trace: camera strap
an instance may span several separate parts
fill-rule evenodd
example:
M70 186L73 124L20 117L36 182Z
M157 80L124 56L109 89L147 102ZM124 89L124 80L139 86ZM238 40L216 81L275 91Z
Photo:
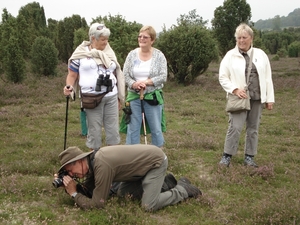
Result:
M94 162L95 155L99 149L97 150L93 150L93 152L89 157L90 161L89 159L89 163L90 171L93 172Z

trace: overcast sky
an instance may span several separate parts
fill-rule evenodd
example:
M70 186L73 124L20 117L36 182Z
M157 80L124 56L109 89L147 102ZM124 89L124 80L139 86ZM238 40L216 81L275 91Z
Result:
M131 22L135 21L144 25L151 25L155 28L157 32L161 31L164 24L168 30L173 24L177 24L177 18L184 14L188 14L189 11L196 9L196 13L202 17L205 20L211 21L214 16L214 10L218 7L223 5L224 0L210 0L206 1L196 0L147 0L109 0L105 1L85 0L37 0L34 2L39 2L40 6L44 7L46 19L51 18L57 20L61 20L66 17L70 17L74 14L77 14L85 18L88 24L90 24L91 20L99 16L117 15L121 15L126 21ZM247 0L247 3L250 4L252 15L251 21L255 22L261 19L266 19L273 18L277 15L282 16L286 16L295 9L300 7L300 0ZM4 8L6 8L13 16L17 16L19 9L24 6L35 1L23 0L1 0L0 3L1 15Z

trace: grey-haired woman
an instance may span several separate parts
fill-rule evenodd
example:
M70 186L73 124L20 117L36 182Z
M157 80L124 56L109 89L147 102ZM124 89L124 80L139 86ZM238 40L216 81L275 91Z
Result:
M103 24L95 23L90 26L89 33L89 41L83 41L83 43L76 48L69 60L68 67L68 74L66 80L66 85L64 88L64 95L70 95L72 91L76 88L78 82L82 95L87 93L97 95L101 93L107 92L99 105L94 108L85 108L87 119L88 131L86 143L87 147L94 150L99 149L102 145L102 126L105 130L106 144L109 145L114 145L119 144L120 140L119 129L119 111L124 102L125 94L125 82L123 74L114 52L108 43L108 39L110 35L110 30ZM98 82L101 76L101 80L107 80L110 82Z
M219 74L219 80L222 87L227 93L231 93L241 98L250 98L251 109L248 111L242 111L229 113L229 125L225 140L224 148L224 152L220 162L221 165L229 166L231 159L231 157L237 153L239 140L244 124L246 124L246 135L244 151L245 156L243 165L257 167L253 157L257 154L258 138L258 133L261 116L264 104L268 110L273 110L273 104L275 101L271 67L268 56L261 49L253 47L253 31L247 24L241 23L236 29L235 35L236 41L236 47L228 52L222 60L220 65ZM250 79L250 83L246 82L248 64L251 64ZM245 85L249 89L250 97L245 90ZM251 54L252 56L252 60L250 60Z

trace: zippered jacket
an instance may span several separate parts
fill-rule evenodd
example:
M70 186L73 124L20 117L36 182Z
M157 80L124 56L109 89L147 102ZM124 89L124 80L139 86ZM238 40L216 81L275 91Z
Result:
M245 72L246 61L242 54L239 52L238 45L235 48L228 51L222 60L220 65L219 72L219 81L224 90L228 93L232 93L236 88L244 89L246 85ZM272 79L272 73L269 58L262 49L252 47L247 53L250 57L252 50L253 52L253 59L252 61L256 67L258 74L259 78L259 82L261 94L261 103L273 103L275 102L273 82Z

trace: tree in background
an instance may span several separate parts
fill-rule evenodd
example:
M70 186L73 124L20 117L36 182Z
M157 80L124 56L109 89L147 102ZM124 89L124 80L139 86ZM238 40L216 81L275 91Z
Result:
M32 72L38 75L46 75L44 76L52 75L56 75L56 70L58 62L58 57L57 59L58 51L55 47L54 43L48 38L44 37L38 37L37 39L36 37L34 44L32 45L31 58L31 66Z
M103 16L105 17L100 16L95 19L94 19L92 23L98 22L99 23L104 23L106 27L110 28L111 34L109 40L109 42L115 53L117 57L119 64L120 64L122 68L126 58L126 57L130 50L134 49L134 48L138 47L138 43L137 38L139 31L143 25L135 22L129 22L124 19L121 15L111 16L110 14L107 16Z
M58 32L58 21L50 18L50 19L47 20L48 24L48 36L46 36L52 40L56 47L58 47L59 41L60 37L59 39Z
M4 73L4 71L5 71L3 62L6 56L4 52L5 45L6 46L7 46L10 35L10 31L11 32L14 30L9 26L8 25L9 21L13 21L14 17L8 12L6 8L4 8L3 11L2 16L2 20L0 24L0 53L1 51L0 58L0 74Z
M2 22L0 26L0 53L1 51L0 58L0 72L5 74L7 79L12 82L16 83L20 83L23 81L25 74L25 62L23 52L21 46L22 41L23 41L19 31L17 28L18 23L17 19L10 14L8 12L5 8L2 15Z
M87 41L89 40L88 33L88 28L80 28L74 32L74 42L73 47L74 49L81 44L84 40Z
M155 46L164 53L168 63L169 71L173 74L176 81L186 85L192 83L196 77L206 71L211 61L218 58L217 54L216 43L212 37L211 32L204 27L205 23L199 15L197 15L195 9L187 15L182 15L177 21L178 25L173 27L167 31L164 29L160 34Z
M288 48L288 53L289 57L299 57L300 55L300 41L296 41L292 43L291 43Z
M222 56L226 54L227 51L233 48L236 44L234 36L235 30L238 25L243 22L248 24L251 18L251 9L249 4L244 0L225 0L222 6L217 7L214 13L214 17L211 22L214 33L214 37L215 37L219 44L219 49Z
M273 25L273 30L278 31L282 30L281 29L280 26L281 28L281 19L279 15L278 15L274 17L272 21Z
M78 29L83 28L87 28L87 24L85 19L80 17L79 15L74 15L71 17L65 17L63 21L59 21L58 23L57 32L58 38L54 40L58 41L57 42L56 48L59 49L59 53L58 57L64 62L67 63L74 50L75 50L74 45L74 32Z
M270 54L277 54L277 51L281 49L283 49L287 50L289 45L294 41L296 40L295 37L295 35L291 33L287 30L283 31L285 32L271 31L266 31L262 32L262 37L263 43L266 48Z
M4 47L3 52L6 56L3 60L4 67L6 74L6 78L10 81L14 83L21 83L23 80L25 76L25 61L23 57L22 52L18 44L15 44L21 41L20 40L14 36L11 36L9 39L8 44Z
M269 19L263 20L262 19L255 22L255 28L261 30L271 30L277 27L276 31L277 30L281 30L287 28L291 28L300 27L300 8L297 8L292 12L287 15L289 16L278 16L278 15L273 18ZM277 23L274 27L274 22ZM280 29L278 29L278 24L280 27ZM273 20L278 20L276 21Z
M45 15L44 8L40 6L41 5L37 2L32 2L20 8L19 12L18 17L22 16L25 20L27 24L26 26L26 30L27 36L29 35L30 36L29 40L31 40L31 44L33 43L36 37L41 36L48 36L47 29L46 19ZM19 32L22 30L21 28Z
M35 36L31 36L31 33L30 26L23 15L21 15L21 14L17 16L16 21L15 35L17 35L21 41L17 44L19 45L22 52L23 57L26 59L30 56L31 47L35 38L36 38Z

